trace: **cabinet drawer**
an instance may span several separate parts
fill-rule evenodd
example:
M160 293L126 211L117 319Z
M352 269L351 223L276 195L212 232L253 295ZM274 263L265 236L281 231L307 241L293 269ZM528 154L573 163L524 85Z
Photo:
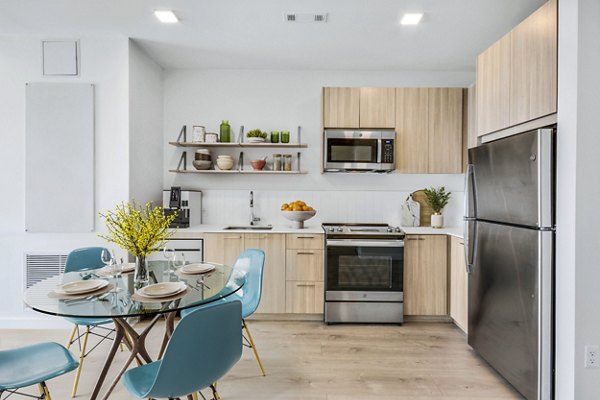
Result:
M306 281L286 281L286 313L323 313L324 301L324 286L322 282Z
M323 250L323 234L310 234L287 234L286 243L286 249L308 249Z
M286 280L319 281L324 281L323 258L323 250L294 249L294 250L286 250Z

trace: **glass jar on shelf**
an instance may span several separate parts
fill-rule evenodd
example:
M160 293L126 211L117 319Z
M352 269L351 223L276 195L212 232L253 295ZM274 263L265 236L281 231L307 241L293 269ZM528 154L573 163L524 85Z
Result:
M273 154L273 171L282 171L282 155L280 154Z
M281 142L284 143L289 143L290 137L289 131L282 131L281 134Z
M292 171L292 155L290 154L286 154L284 155L283 156L283 170L286 171Z
M279 143L279 139L280 135L278 131L272 131L270 137L271 143Z

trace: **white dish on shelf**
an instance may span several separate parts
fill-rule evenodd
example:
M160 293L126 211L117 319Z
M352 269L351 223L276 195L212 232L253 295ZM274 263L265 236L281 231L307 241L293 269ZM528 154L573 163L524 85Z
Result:
M265 138L257 137L248 137L247 140L248 143L263 143L265 142Z
M187 287L184 282L164 282L147 286L139 289L140 294L147 297L165 297L175 295L184 291Z

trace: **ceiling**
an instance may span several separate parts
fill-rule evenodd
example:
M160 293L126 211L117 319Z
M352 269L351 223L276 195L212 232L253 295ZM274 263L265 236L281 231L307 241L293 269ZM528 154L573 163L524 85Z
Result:
M259 0L3 0L0 4L0 35L41 35L49 37L83 37L93 35L121 35L133 38L164 68L317 69L372 70L423 70L474 71L476 55L500 37L542 4L543 0ZM283 14L292 12L329 13L329 20L326 24L284 22ZM172 25L159 23L151 12L155 9L173 9L181 21ZM425 12L424 18L418 26L401 26L398 22L404 12Z

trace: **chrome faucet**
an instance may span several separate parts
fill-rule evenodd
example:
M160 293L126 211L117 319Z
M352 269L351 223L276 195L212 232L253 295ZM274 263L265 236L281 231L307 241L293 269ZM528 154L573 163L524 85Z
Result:
M250 225L253 226L258 222L260 221L260 218L256 217L254 213L254 195L253 191L250 191Z

